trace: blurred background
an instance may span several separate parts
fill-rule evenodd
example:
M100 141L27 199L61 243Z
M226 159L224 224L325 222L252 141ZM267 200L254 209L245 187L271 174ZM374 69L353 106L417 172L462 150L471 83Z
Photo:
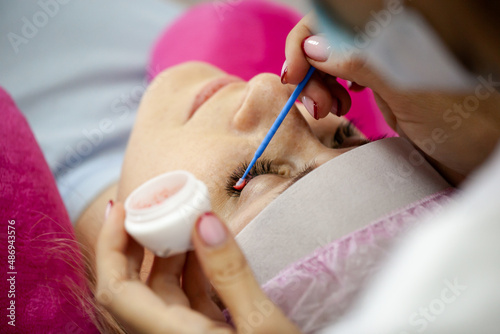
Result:
M274 1L283 3L294 7L300 11L304 13L306 13L309 11L310 5L308 1L300 0L274 0ZM204 2L218 2L222 3L226 2L229 3L233 3L240 0L176 0L174 1L183 4L188 4L190 5L199 3ZM168 1L170 0L165 0Z

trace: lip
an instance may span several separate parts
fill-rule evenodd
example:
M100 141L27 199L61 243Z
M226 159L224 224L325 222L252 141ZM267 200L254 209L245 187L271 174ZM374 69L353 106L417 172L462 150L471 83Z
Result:
M204 86L196 96L194 100L192 108L188 118L189 120L199 108L207 101L219 91L230 84L236 82L240 82L243 80L234 76L223 76L225 77L220 77L213 80Z

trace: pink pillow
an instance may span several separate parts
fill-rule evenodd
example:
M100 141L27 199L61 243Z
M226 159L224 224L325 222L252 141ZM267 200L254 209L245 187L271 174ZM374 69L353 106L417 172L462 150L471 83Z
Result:
M246 80L253 78L256 74L267 72L279 74L283 63L285 59L284 55L286 36L301 18L300 14L285 6L261 0L244 0L240 1L221 1L205 3L194 7L189 10L165 30L158 40L152 53L151 64L152 77L167 68L191 60L204 61Z
M0 87L0 111L1 115L0 130L0 190L1 234L0 251L4 260L2 272L1 289L2 311L1 332L36 333L99 333L82 309L89 306L75 297L75 293L82 295L88 294L81 257L69 218L59 194L52 174L34 137L27 122L7 93ZM11 260L7 265L9 246L11 250ZM8 324L13 320L15 327Z
M165 69L184 62L193 60L207 62L229 73L248 80L260 73L268 72L279 75L285 58L284 52L287 35L303 16L297 12L280 4L262 0L242 0L234 2L221 1L202 4L191 8L164 31L157 41L152 53L149 71L150 80ZM392 136L394 132L387 126L376 105L370 90L358 93L351 93L353 101L351 110L347 116L368 137Z

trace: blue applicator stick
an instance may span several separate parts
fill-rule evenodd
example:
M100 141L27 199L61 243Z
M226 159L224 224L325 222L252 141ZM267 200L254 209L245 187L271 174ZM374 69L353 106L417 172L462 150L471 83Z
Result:
M256 162L261 156L280 126L292 107L302 91L314 72L315 68L311 66L307 73L305 77L299 84L295 89L280 113L272 126L264 139L258 148L252 160L248 166L243 176L239 180L234 187L234 188L239 190L243 188L246 183L245 179Z

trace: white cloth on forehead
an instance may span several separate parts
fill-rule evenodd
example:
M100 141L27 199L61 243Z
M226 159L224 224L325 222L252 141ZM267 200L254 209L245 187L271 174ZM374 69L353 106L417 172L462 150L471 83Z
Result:
M262 285L287 266L317 249L394 211L450 187L448 183L425 161L409 142L401 138L387 138L352 150L322 165L288 189L268 206L235 237L243 250L258 280Z

